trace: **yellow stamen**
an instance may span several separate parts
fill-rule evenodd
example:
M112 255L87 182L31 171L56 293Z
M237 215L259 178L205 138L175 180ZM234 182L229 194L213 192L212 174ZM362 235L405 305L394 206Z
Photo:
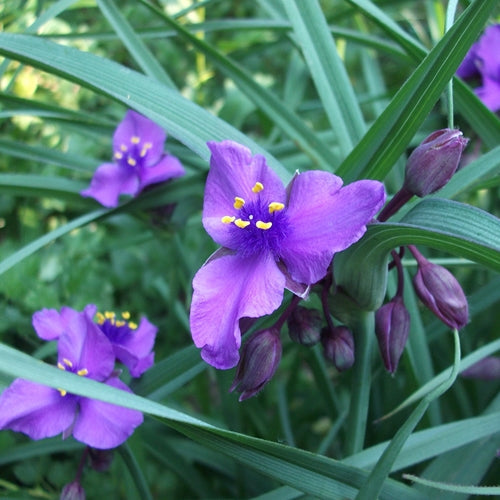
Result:
M144 148L147 149L153 148L152 147L152 143L148 142L144 144Z
M58 368L62 370L66 370L65 369L64 365L59 362L58 361L57 366Z
M128 149L126 145L125 144L121 144L120 147L121 151L126 152Z
M107 319L113 319L115 318L115 314L114 312L106 311L104 313L104 317Z
M118 153L117 151L114 155L115 158L119 160L123 158L123 154L122 153L118 151Z
M240 219L236 219L234 222L234 223L237 227L242 228L242 229L247 227L250 223L250 221L244 221Z
M141 151L140 153L140 157L142 157L142 158L146 156L147 152L147 148L144 147Z
M88 370L84 368L85 369L81 369L77 371L77 375L81 376L85 376L88 375Z
M124 326L126 323L126 322L121 320L117 320L115 323L115 326L120 327Z
M138 327L138 325L137 324L133 322L129 322L128 325L129 328L133 330L137 329Z
M97 323L99 324L103 324L104 323L106 318L105 317L102 313L98 312L96 314Z
M73 368L73 363L69 360L65 358L63 358L63 363L67 366L71 368L72 366Z
M285 205L283 203L277 202L273 202L269 204L269 213L271 214L276 211L280 211L284 209Z
M63 389L57 389L63 397L67 394L67 391Z
M121 313L122 318L126 320L130 319L130 313L131 312L125 311Z
M229 224L233 222L234 222L235 218L234 216L225 216L221 218L221 222L225 224Z
M260 182L256 182L252 190L255 193L257 193L263 190L264 188L263 184Z
M245 203L245 201L244 199L239 197L235 197L234 205L234 208L239 209L243 207Z
M136 166L137 163L136 160L130 157L127 159L127 163L131 166Z
M140 142L140 138L137 136L133 136L131 139L131 143L134 144L138 144Z
M267 222L257 221L256 223L256 227L260 229L267 230L271 228L272 224L272 222Z

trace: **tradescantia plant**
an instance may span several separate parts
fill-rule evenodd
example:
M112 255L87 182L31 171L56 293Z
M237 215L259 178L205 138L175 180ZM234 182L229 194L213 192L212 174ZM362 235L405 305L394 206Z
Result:
M498 198L500 124L495 105L497 56L487 42L496 39L499 15L496 0L435 2L375 2L371 0L222 2L117 2L33 1L5 5L0 36L2 124L0 171L2 242L0 249L0 443L1 491L22 495L35 490L52 497L173 498L431 498L452 495L499 495L500 403L498 392L500 229Z

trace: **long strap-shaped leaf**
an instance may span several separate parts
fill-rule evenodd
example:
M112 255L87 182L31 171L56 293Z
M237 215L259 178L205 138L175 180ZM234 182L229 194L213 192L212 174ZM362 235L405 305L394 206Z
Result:
M218 451L276 480L319 498L354 498L358 489L370 475L367 471L321 456L298 449L222 429L160 404L86 378L80 377L40 362L12 348L0 343L0 371L13 377L20 377L56 388L62 388L72 393L135 409L160 418L166 424L202 444ZM422 494L396 481L389 479L384 483L380 496L380 500L399 500L403 498L411 500L421 500L425 498Z
M497 0L482 0L473 2L441 40L429 53L397 93L385 110L375 122L358 145L341 165L336 173L348 180L354 180L360 177L383 179L406 148L409 142L441 95L447 83L454 75L458 66L483 27L493 9L497 4Z
M265 154L269 164L283 180L288 180L291 176L276 159L245 135L178 93L153 79L138 73L109 60L34 36L5 33L0 33L0 53L9 57L78 83L116 100L148 117L163 127L169 133L204 159L209 159L209 151L206 145L206 141L231 139L247 146L255 153Z
M353 89L344 65L338 54L332 35L317 1L298 2L297 0L282 0L296 34L295 40L300 44L303 53L332 129L338 140L339 148L344 158L349 153L365 132L364 120Z

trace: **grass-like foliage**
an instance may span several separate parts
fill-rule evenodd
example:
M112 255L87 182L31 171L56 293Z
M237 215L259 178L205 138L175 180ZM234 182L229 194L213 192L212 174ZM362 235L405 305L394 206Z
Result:
M8 389L15 379L38 383L62 401L78 400L69 436L33 440L7 426L0 433L0 497L56 499L74 478L90 498L150 499L154 498L365 499L458 499L500 495L500 309L500 62L492 77L476 41L500 22L498 0L240 0L16 0L0 3L0 395L0 429L18 396ZM301 284L304 297L288 281L281 306L248 322L242 320L242 358L238 369L216 369L201 358L190 310L223 285L238 297L246 297L245 312L264 307L260 296L244 294L247 283L234 273L219 276L193 295L193 279L199 270L236 256L238 249L222 250L202 268L217 247L202 223L206 180L217 142L231 140L266 158L267 165L304 207L311 202L311 232L316 225L317 196L297 187L310 171L319 179L342 178L345 185L365 179L383 182L390 208L338 252L323 279ZM130 392L107 382L119 374L113 371L100 378L57 357L64 335L84 316L49 316L68 307L80 312L90 303L100 311L127 311L121 321L99 313L89 330L99 337L106 326L144 334L143 317L157 327L153 366L130 344L81 355L96 365L113 351ZM120 446L100 453L77 438L88 400L119 405L121 413L145 419ZM468 139L449 139L460 163L438 189L419 197L406 190L405 167L415 160L424 189L443 172L433 171L436 151L411 153L434 131L457 128ZM137 168L123 183L118 204L100 205L91 195L81 196L102 164L109 169ZM148 142L118 127L129 109L146 117L141 128ZM225 325L234 300L222 294L206 314ZM478 54L473 78L457 77L457 68L475 49ZM449 286L425 295L426 273L437 273ZM293 324L294 313L314 310L314 325ZM247 231L246 222L223 213L230 230ZM355 197L342 210L356 215L368 201ZM438 301L452 296L464 307L447 311ZM128 140L138 148L123 160L120 146ZM159 129L167 134L164 150L154 143ZM160 178L144 180L153 162ZM251 336L262 329L273 333L261 341ZM500 36L490 54L498 60ZM40 310L47 324L31 318ZM272 211L287 210L275 199ZM318 265L304 257L302 268ZM219 192L228 189L217 176Z

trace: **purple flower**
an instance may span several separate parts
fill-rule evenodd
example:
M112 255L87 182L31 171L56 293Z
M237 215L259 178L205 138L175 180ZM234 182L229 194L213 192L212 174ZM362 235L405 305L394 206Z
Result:
M142 318L139 325L130 320L130 313L124 311L118 319L114 312L97 313L97 307L92 304L85 307L84 312L91 321L95 315L101 330L111 342L116 359L128 367L130 374L134 377L139 377L154 364L154 352L152 352L157 331L157 327L150 323L146 318ZM63 307L60 313L54 309L44 309L35 313L33 317L33 324L39 336L45 340L56 340L67 328L71 328L71 324L75 317L75 311L68 307Z
M495 380L500 379L500 357L488 356L475 363L465 370L461 372L461 376L466 378L470 378L486 380Z
M281 359L282 349L279 330L273 329L263 330L256 333L243 345L241 360L238 366L237 372L230 391L237 389L241 394L239 398L240 402L257 394L267 384L274 374L278 366Z
M53 436L62 433L64 438L72 434L78 440L92 447L103 449L112 448L122 444L143 421L143 415L139 412L108 403L72 394L23 379L17 379L0 395L0 429L10 429L24 433L35 440ZM62 309L58 320L55 316L53 310L44 310L34 315L33 324L38 335L42 338L58 338L58 368L101 382L124 391L131 392L129 388L117 378L114 369L115 358L111 343L89 316L93 306L88 306L82 313L66 307ZM58 335L50 334L49 325L54 325Z
M114 312L107 312L103 313L97 313L97 321L101 329L109 340L111 341L116 359L128 367L131 375L134 377L139 377L154 364L154 352L152 352L157 331L157 327L150 323L144 316L139 325L129 320L131 315L127 312L121 313L121 318L117 318Z
M136 196L147 186L184 175L185 171L179 160L175 157L163 153L166 134L162 128L147 118L134 111L129 110L115 131L113 138L113 163L104 163L97 168L91 181L90 187L81 192L81 196L94 198L105 207L114 207L118 205L118 199L121 194Z
M309 171L296 175L286 189L261 155L253 156L248 148L231 141L207 143L212 153L205 193L202 223L209 234L222 248L215 252L194 277L190 322L193 340L205 361L220 369L231 368L238 363L241 340L239 320L244 317L259 317L273 312L281 304L285 287L298 295L307 293L308 286L323 278L335 252L343 250L361 238L369 222L385 201L384 187L380 182L368 180L359 181L343 188L341 178L327 172Z
M480 75L483 85L475 89L476 94L489 109L495 112L500 110L500 53L498 49L500 46L500 23L487 28L478 41L471 48L457 71L458 75L463 78L470 78Z

